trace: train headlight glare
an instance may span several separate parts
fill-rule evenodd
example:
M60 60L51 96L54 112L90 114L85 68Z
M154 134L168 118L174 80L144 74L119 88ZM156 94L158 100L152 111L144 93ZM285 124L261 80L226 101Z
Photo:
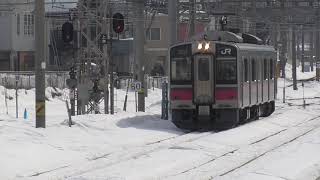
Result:
M205 50L208 50L210 47L210 43L206 43L205 46Z
M202 43L199 43L198 46L198 50L201 50L203 47Z

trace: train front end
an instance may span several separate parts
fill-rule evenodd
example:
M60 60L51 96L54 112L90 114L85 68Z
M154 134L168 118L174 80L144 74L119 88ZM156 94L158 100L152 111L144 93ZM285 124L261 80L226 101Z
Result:
M234 124L234 120L237 113L234 113L237 107L237 99L238 95L237 86L237 73L236 48L230 45L204 40L187 43L177 45L171 48L170 53L170 105L172 121L178 127L183 129L228 128Z

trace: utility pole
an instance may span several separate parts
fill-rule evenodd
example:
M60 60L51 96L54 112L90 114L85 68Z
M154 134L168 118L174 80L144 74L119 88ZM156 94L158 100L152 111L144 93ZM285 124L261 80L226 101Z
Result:
M296 30L294 24L292 27L292 69L293 85L293 90L298 90L297 85L297 78L296 74L297 76L296 67Z
M319 34L320 24L319 19L320 21L319 14L319 9L317 9L316 18L317 19L316 22L316 44L315 48L316 54L316 80L319 81L320 79L320 53L319 49L320 47L320 43Z
M135 60L137 64L138 62L138 70L136 71L138 76L138 80L142 83L142 88L138 95L138 111L140 111L144 112L145 110L145 101L144 88L146 88L144 82L144 69L145 71L144 62L144 46L145 38L144 19L144 1L137 1L135 2L136 6L136 16L137 14L135 29L135 35L134 39L135 43Z
M36 0L35 3L35 39L36 55L35 59L36 63L35 64L35 68L36 72L35 73L36 79L35 83L36 87L36 128L46 128L45 109L45 61L44 56L45 48L44 37L45 11L44 0Z
M114 73L113 75L114 67L114 63L112 59L112 43L113 39L112 30L112 21L113 20L109 19L109 31L108 40L109 38L107 49L108 53L108 57L110 69L110 113L113 114L114 114ZM110 7L109 10L109 17L112 17L112 11Z
M178 2L174 0L169 0L168 3L169 3L168 6L169 20L170 36L169 41L169 45L172 45L176 43L177 39L177 4Z
M301 42L302 40L301 44L302 42L301 55L301 67L302 65L301 69L302 67L302 72L306 72L304 70L305 64L304 55L305 51L305 47L303 46L305 46L304 33L304 27L302 24L301 33Z
M189 32L189 36L190 38L195 35L195 22L196 10L195 6L196 4L196 0L189 0L190 4L190 9L189 11L190 15L189 19L190 18L189 22L190 22Z

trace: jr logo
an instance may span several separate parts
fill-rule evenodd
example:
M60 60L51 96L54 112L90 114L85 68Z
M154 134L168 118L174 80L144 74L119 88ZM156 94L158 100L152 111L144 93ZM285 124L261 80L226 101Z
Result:
M231 55L231 49L230 48L226 48L226 49L221 50L221 54L224 55Z

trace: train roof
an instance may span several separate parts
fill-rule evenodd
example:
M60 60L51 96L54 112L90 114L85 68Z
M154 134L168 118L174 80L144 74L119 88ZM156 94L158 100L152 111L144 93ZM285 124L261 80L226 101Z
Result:
M181 45L188 44L196 42L207 41L223 44L228 45L235 46L238 50L243 51L262 51L267 52L265 51L275 52L275 50L272 46L266 45L264 45L261 39L255 36L250 34L244 33L237 34L232 32L226 31L206 31L208 32L201 33L196 35L192 37L186 42L177 44L171 47L175 47Z
M220 44L222 44L234 46L239 50L244 51L266 51L275 52L275 48L269 45L261 45L246 43L229 42L217 41L210 41L212 42ZM170 48L176 47L182 45L191 44L198 41L187 41L189 42L184 42L172 45Z
M273 47L269 45L260 45L245 43L233 43L239 50L244 51L266 51L275 52L275 51L274 47Z

